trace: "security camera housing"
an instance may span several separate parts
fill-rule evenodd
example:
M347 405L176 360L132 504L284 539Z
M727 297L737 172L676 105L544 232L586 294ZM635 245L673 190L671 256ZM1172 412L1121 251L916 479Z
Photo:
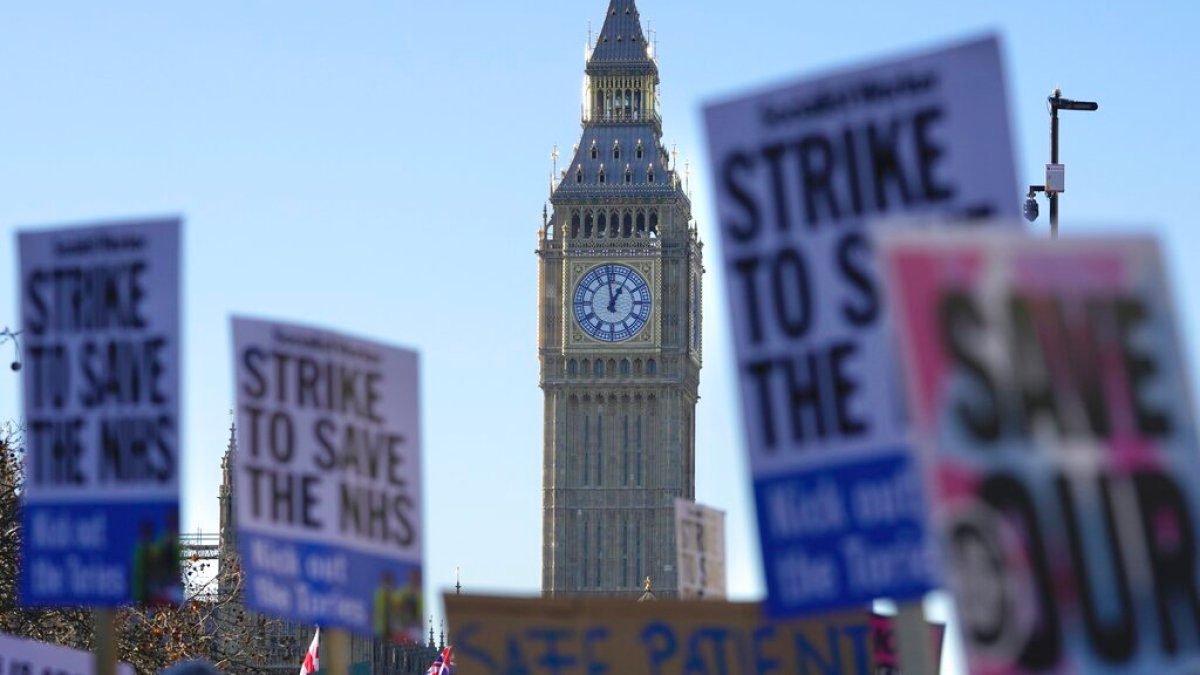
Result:
M1033 222L1039 217L1039 206L1037 201L1034 197L1030 196L1025 200L1023 211L1024 211L1024 216L1029 222Z

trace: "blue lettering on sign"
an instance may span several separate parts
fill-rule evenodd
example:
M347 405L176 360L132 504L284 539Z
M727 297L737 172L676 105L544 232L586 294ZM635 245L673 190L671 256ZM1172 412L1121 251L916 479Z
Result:
M603 675L611 670L606 664L598 660L598 653L596 643L609 638L611 632L605 627L592 627L584 633L583 657L585 666L585 672L589 675ZM603 653L601 649L599 653Z
M572 639L572 631L565 629L533 629L527 632L531 640L544 642L545 646L538 663L546 672L556 675L568 670L577 663L577 659L559 651L560 642Z
M653 675L657 675L661 673L662 664L668 661L674 653L676 648L676 643L673 631L668 624L655 623L648 626L642 631L641 636L643 643L646 648L649 661L650 671Z
M47 606L81 604L100 606L117 606L132 600L139 603L178 603L182 600L178 564L178 514L176 502L164 501L119 503L87 502L67 504L28 503L22 511L22 522L26 536L21 553L22 573L18 592L25 606Z
M297 621L345 628L359 633L380 636L386 631L409 630L410 625L417 625L420 619L412 608L405 608L408 613L395 619L397 623L404 622L404 628L380 624L380 594L390 588L411 588L419 576L419 566L367 553L352 551L321 543L303 542L244 531L237 539L243 567L249 574L245 600L249 608Z
M801 675L870 675L870 630L867 624L827 625L817 636L801 634L799 625L789 627L766 624L750 629L728 625L705 625L684 629L652 619L633 635L639 641L646 667L637 670L655 675L774 675L783 673L785 664L794 664ZM610 628L597 624L584 629L560 626L504 629L502 621L481 622L463 623L452 638L460 668L497 675L604 675L613 671L607 656L613 649L604 643L613 637ZM493 644L494 652L481 643Z
M797 633L793 636L797 664L805 675L811 672L810 666L815 666L818 675L852 675L844 672L841 656L841 639L843 635L850 638L855 657L855 675L869 675L868 668L869 661L867 637L869 630L867 626L839 628L832 626L825 628L825 642L823 647L814 644L803 634Z
M907 452L901 448L873 460L840 466L827 466L786 476L758 479L754 487L769 594L765 605L770 615L779 616L826 611L850 604L868 605L875 597L915 597L929 588L932 566L924 532L924 498L916 466Z
M497 664L487 651L474 645L473 640L474 636L483 630L482 626L477 622L464 625L457 632L453 643L457 658L466 661L477 662L486 667L487 672L494 673L498 672Z

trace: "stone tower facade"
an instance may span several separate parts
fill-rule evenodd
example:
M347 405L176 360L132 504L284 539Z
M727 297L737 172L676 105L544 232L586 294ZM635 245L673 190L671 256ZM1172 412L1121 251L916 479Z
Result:
M545 596L596 595L639 597L649 576L659 597L673 597L676 591L674 498L695 499L695 410L701 361L701 303L702 247L691 219L691 204L663 141L654 46L646 40L634 0L610 0L605 21L587 57L581 139L555 183L539 237L539 348L544 406L543 529L542 589Z

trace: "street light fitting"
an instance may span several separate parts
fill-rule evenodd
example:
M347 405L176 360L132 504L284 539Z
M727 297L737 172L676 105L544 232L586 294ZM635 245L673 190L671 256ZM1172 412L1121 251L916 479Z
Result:
M1058 114L1059 110L1085 111L1098 111L1098 103L1093 101L1081 101L1063 98L1061 88L1056 87L1048 98L1048 104L1050 115L1050 162L1047 166L1046 183L1043 187L1048 196L1051 237L1058 238L1058 199L1065 186L1065 170L1059 160L1059 123ZM1029 218L1029 211L1027 207L1025 216Z

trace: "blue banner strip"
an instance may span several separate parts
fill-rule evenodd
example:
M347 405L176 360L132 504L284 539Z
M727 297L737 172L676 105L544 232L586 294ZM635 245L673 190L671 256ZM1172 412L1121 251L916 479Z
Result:
M934 587L925 521L925 503L918 471L906 450L895 450L875 459L824 467L755 481L755 497L768 597L765 606L770 615L780 618L869 606L874 599L906 600L919 598Z
M24 504L22 516L21 572L18 591L21 606L78 606L111 607L132 604L179 603L182 599L178 530L178 504L175 500L149 502L115 503Z
M359 634L400 642L414 642L420 639L425 613L422 591L422 570L420 565L327 545L305 542L241 531L238 543L245 574L246 603L251 609L292 621L343 628Z

